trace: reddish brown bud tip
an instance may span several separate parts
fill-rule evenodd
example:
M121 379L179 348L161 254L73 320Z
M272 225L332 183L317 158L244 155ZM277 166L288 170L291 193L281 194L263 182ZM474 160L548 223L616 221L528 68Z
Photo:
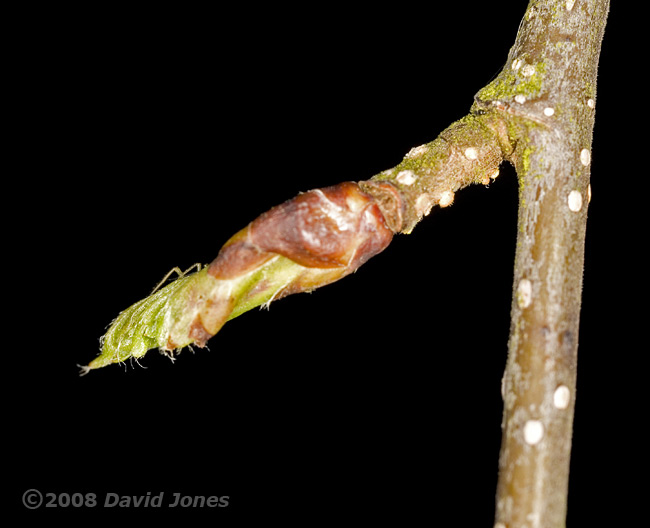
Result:
M356 183L346 182L337 185L304 193L274 208L258 217L250 226L250 240L262 250L278 253L306 267L333 268L353 265L357 266L386 247L392 238L392 232L387 228L382 215L373 198L362 191Z
M345 182L334 186L303 193L263 214L229 240L208 268L207 273L213 277L222 280L236 279L260 266L275 256L280 255L306 268L317 269L323 272L316 275L308 273L297 275L290 284L283 284L282 290L274 293L274 298L312 289L339 279L354 271L370 258L385 249L392 239L393 231L387 224L382 213L382 204L386 210L386 203L400 204L399 197L394 198L391 188L378 187L373 194L364 192L355 182ZM210 310L204 309L201 315L202 329L213 335L223 321L218 309L214 308ZM196 334L195 339L201 341L204 336ZM376 198L379 193L384 199Z

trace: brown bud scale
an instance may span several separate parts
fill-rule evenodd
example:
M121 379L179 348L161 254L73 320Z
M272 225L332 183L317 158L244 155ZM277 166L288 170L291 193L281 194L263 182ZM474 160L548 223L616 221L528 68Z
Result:
M242 274L262 264L276 254L284 256L306 268L348 268L352 271L385 248L391 241L393 232L388 226L375 198L362 190L356 182L344 182L337 185L305 192L264 213L229 240L209 267L208 273L217 278L228 279Z

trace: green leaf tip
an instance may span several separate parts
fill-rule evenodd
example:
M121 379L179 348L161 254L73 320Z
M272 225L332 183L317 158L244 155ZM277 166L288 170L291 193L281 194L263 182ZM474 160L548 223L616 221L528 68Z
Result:
M86 366L82 366L80 374L112 364L141 358L150 350L156 348L173 360L175 353L192 344L202 347L228 321L256 307L263 306L268 307L272 301L290 293L312 290L316 285L330 282L341 276L341 270L324 270L304 267L284 257L277 255L263 264L240 276L230 279L218 279L209 274L208 266L196 273L180 277L120 313L100 339L101 353Z
M162 352L170 353L165 347L169 323L168 315L171 307L178 301L187 285L197 279L199 273L182 276L121 312L111 324L107 332L100 339L101 352L99 356L89 363L86 367L82 367L82 375L93 369L100 368L113 363L121 363L131 358L137 359L145 355L148 350L158 347Z

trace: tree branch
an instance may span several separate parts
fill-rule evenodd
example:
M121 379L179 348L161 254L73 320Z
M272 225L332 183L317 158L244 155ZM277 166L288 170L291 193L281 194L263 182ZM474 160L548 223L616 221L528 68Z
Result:
M508 362L503 382L504 415L496 514L498 528L533 527L550 528L564 526L576 377L576 359L587 207L590 199L589 174L599 52L609 7L609 0L531 0L504 68L491 84L479 91L469 114L442 132L436 141L411 149L400 164L363 182L349 182L304 193L266 212L228 240L212 263L194 274L185 275L120 313L102 340L102 353L81 372L142 356L152 347L170 354L192 344L203 346L229 320L251 309L293 293L308 291L347 276L389 244L394 233L408 233L436 206L451 206L456 192L469 184L487 184L498 175L499 164L505 159L515 166L519 179L519 216Z
M530 2L504 69L496 80L477 94L477 105L483 109L497 108L504 116L515 149L508 159L515 165L520 181L519 223L514 279L509 357L504 380L504 418L497 501L497 527L564 527L576 382L576 368L587 208L591 194L589 183L598 60L609 4L608 0L535 0Z
M169 356L189 345L204 346L227 321L257 306L268 306L271 302L290 294L309 291L347 276L389 244L394 233L410 233L415 225L436 205L443 207L452 205L455 191L474 183L487 184L498 175L498 168L504 156L512 151L502 117L496 111L486 112L478 110L448 127L434 142L411 149L399 165L367 181L349 182L304 193L264 213L227 241L213 262L195 274L185 275L120 313L103 337L101 354L82 370L83 375L90 370L144 356L149 349L156 348Z

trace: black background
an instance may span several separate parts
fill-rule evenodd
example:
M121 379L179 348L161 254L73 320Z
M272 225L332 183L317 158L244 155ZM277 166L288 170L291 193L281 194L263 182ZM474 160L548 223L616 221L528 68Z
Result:
M337 522L418 516L432 526L492 526L501 420L500 382L506 359L516 229L517 181L509 165L489 188L474 187L457 194L453 207L435 211L408 236L396 236L391 246L349 278L310 294L293 296L229 322L205 350L184 351L174 364L153 350L137 365L111 366L79 378L77 366L95 358L104 329L120 311L146 295L171 268L210 262L227 238L265 210L303 191L347 180L362 180L399 163L409 148L427 142L468 111L474 94L502 69L525 6L486 8L483 2L458 3L444 8L403 5L354 11L342 6L243 8L230 11L178 9L34 12L16 19L18 30L9 54L16 58L18 94L9 102L20 118L11 133L18 163L9 172L17 190L5 195L12 252L5 256L12 317L4 336L5 408L9 414L6 482L9 502L27 517L199 516L216 524L254 517L307 527L320 518ZM640 195L623 182L633 168L620 153L635 146L626 143L616 81L624 70L626 25L613 7L601 55L581 326L579 372L568 524L579 527L589 515L621 519L619 505L627 515L644 495L626 479L640 462L643 391L639 316L646 309L634 305L644 282L637 239L639 229L630 214ZM22 509L19 497L28 488L51 492L139 495L164 492L166 504L173 494L229 496L229 507L209 510Z

